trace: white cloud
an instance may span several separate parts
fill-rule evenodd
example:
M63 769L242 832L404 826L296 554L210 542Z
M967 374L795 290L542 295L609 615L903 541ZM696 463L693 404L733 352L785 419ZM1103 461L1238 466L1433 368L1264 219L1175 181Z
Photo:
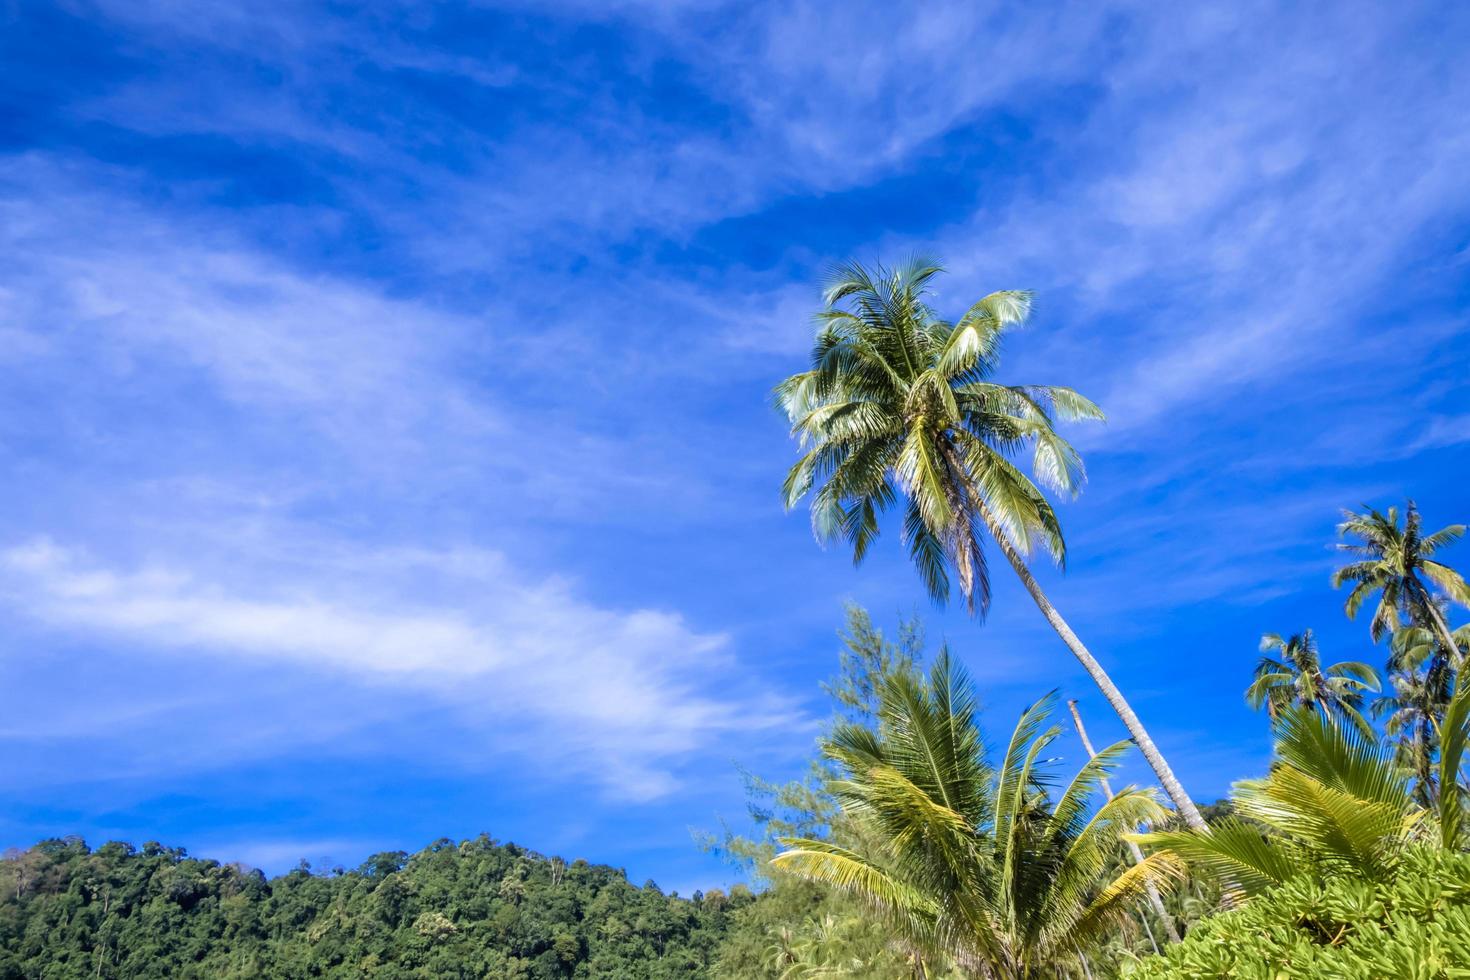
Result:
M1470 441L1470 413L1454 415L1435 415L1430 417L1418 435L1411 441L1409 448L1412 452L1462 444Z
M207 841L194 847L190 853L196 857L202 856L229 863L237 862L246 866L264 869L269 873L278 873L304 859L319 873L325 872L335 863L352 863L367 855L372 848L384 846L382 841L347 838L302 838L298 839L250 839L234 841Z
M383 614L369 608L352 608L308 598L275 602L243 598L169 568L150 568L123 574L87 563L76 554L43 539L0 553L6 569L39 589L27 596L29 612L52 622L144 638L173 647L231 651L248 655L300 660L371 674L402 674L428 680L456 680L505 666L493 647L484 644L470 625L452 616L427 614Z
M1303 13L1270 18L1253 6L1214 10L1183 6L1128 17L1127 53L1101 68L1105 91L1081 128L1064 134L1069 151L1084 163L1035 192L987 207L947 237L940 251L961 257L956 271L963 277L1021 276L1022 284L1073 300L1072 318L1080 329L1031 360L1067 371L1109 412L1110 426L1088 442L1119 449L1178 422L1180 414L1229 405L1239 419L1242 392L1254 386L1269 400L1272 386L1322 367L1415 357L1416 346L1404 331L1395 350L1379 341L1405 325L1373 318L1398 301L1394 280L1446 212L1469 203L1461 176L1470 164L1470 139L1458 121L1470 74L1446 49L1404 60L1405 36L1423 28L1414 9L1375 9L1372 30L1364 29L1365 12L1341 6L1329 18ZM1017 284L986 279L977 289Z
M618 377L619 358L637 359L636 350L586 356L593 344L577 321L547 319L531 332L509 298L469 312L387 295L380 285L298 268L202 221L139 206L123 196L88 188L86 178L53 160L40 157L0 163L0 248L14 258L0 269L0 363L14 363L12 376L35 384L41 400L19 400L15 386L0 395L17 399L0 430L33 411L58 440L104 440L109 448L134 444L126 478L221 482L221 475L197 469L172 473L153 446L175 444L189 427L209 424L197 461L236 443L235 461L250 460L254 495L338 494L344 480L414 490L427 486L441 499L448 485L506 501L505 509L529 519L620 520L606 500L621 500L631 515L656 492L663 514L686 506L705 490L697 473L671 477L653 417L610 397L591 409L559 397L597 383L644 386L640 376ZM147 403L148 413L118 410Z
M765 141L779 140L782 164L819 189L832 189L869 179L977 111L1003 104L1025 85L1078 78L1108 20L1104 4L1075 9L1063 19L999 3L939 2L920 5L887 4L837 9L825 4L802 2L773 6L741 19L739 30L700 35L697 22L684 25L678 41L697 50L711 88L737 99Z
M524 753L600 774L610 792L640 798L672 790L676 772L735 732L748 739L778 724L790 724L790 706L743 679L722 635L697 631L676 614L650 609L614 610L587 603L563 582L529 582L495 553L325 549L326 558L244 569L250 551L242 548L232 571L193 572L179 559L120 570L43 538L0 552L4 592L16 609L59 630L106 639L109 645L167 651L174 656L279 665L282 669L336 672L345 682L417 692L482 721L467 723L481 751Z
M485 405L469 405L453 391L425 399L450 352L467 341L472 323L422 304L397 301L339 278L299 272L206 228L168 218L113 195L78 188L86 185L45 160L26 160L0 169L18 188L0 199L0 243L14 260L0 277L0 308L10 331L29 339L37 357L42 338L51 338L50 353L55 357L85 347L104 357L111 373L124 378L148 367L148 358L176 358L210 375L230 398L256 407L309 410L332 426L345 427L371 413L371 424L381 435L420 423L425 415L458 412L489 428L496 423Z

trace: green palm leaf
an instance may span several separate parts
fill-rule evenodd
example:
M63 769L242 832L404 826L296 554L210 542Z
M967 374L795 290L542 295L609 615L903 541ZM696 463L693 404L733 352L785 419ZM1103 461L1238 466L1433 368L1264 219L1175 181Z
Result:
M1466 843L1465 823L1467 799L1470 795L1460 776L1467 743L1470 739L1470 684L1462 684L1461 689L1451 701L1438 728L1440 744L1439 777L1440 795L1438 813L1441 841L1446 848L1463 848Z
M1176 856L1187 864L1216 877L1234 894L1254 895L1283 882L1299 873L1306 864L1302 855L1289 843L1269 839L1256 827L1232 817L1214 825L1209 835L1186 831L1158 831L1137 836L1141 844Z
M1122 839L1142 822L1162 819L1167 814L1149 791L1127 788L1098 806L1096 788L1118 762L1126 743L1110 747L1075 774L1053 804L1045 752L1057 734L1048 717L1056 696L1050 694L1022 713L997 767L988 763L971 683L946 651L926 677L907 669L886 676L878 692L877 729L841 725L824 743L842 773L830 786L859 844L849 847L817 839L791 839L773 864L780 870L839 888L861 898L899 934L934 958L949 958L983 975L1010 978L1053 976L1059 964L1073 959L1076 948L1140 902L1150 883L1167 885L1179 877L1180 862L1171 855L1157 855L1115 876L1115 854Z

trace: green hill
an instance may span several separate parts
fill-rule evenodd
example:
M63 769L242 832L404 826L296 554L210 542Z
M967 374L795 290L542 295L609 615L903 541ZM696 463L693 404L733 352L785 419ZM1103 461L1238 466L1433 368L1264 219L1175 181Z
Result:
M375 855L357 869L315 875L304 868L273 878L243 866L191 858L182 850L146 843L141 850L114 841L91 851L80 839L50 840L0 861L0 980L158 980L250 978L625 978L629 980L704 977L735 911L756 901L744 888L684 898L663 894L652 882L635 888L620 870L579 861L568 863L482 836L462 843L442 840L411 856L401 851Z

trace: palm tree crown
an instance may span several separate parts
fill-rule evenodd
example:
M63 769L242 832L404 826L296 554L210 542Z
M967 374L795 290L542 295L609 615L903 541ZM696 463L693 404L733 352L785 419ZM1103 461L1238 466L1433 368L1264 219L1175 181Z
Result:
M1150 883L1171 879L1177 867L1168 857L1153 857L1109 880L1120 838L1141 823L1166 815L1148 790L1128 788L1094 808L1096 792L1128 746L1124 741L1102 751L1056 794L1043 754L1060 732L1046 723L1056 696L1047 696L1023 714L997 767L987 761L970 683L945 653L939 656L927 680L913 672L896 673L883 684L877 731L853 724L838 728L823 747L843 772L832 788L844 811L864 828L873 847L862 852L819 839L791 839L774 863L783 870L853 892L878 909L895 931L923 949L989 977L1049 976L1103 926L1127 912Z
M1439 748L1438 725L1452 694L1442 678L1425 671L1410 671L1392 674L1390 690L1375 700L1372 709L1373 717L1384 719L1384 731L1387 741L1394 746L1398 763L1405 771L1414 774L1416 800L1427 807L1437 795L1437 783L1434 764Z
M1370 623L1370 633L1375 642L1406 623L1434 629L1449 652L1456 648L1436 600L1424 578L1441 588L1451 600L1470 605L1470 586L1457 571L1431 557L1441 548L1464 535L1465 525L1450 525L1430 535L1422 534L1420 515L1412 500L1407 503L1402 523L1396 507L1390 507L1385 515L1371 508L1364 513L1344 512L1344 520L1337 529L1342 537L1356 540L1339 544L1339 549L1359 558L1334 572L1333 587L1352 583L1344 608L1351 619L1374 592L1380 596Z
M1313 632L1309 629L1286 638L1276 633L1264 634L1259 645L1263 654L1255 670L1254 681L1246 691L1246 700L1255 709L1265 708L1270 718L1277 719L1289 706L1298 705L1310 710L1344 717L1365 732L1371 729L1362 713L1365 691L1379 691L1381 682L1373 668L1361 662L1345 662L1323 667Z
M814 531L822 541L845 537L860 563L879 532L879 516L904 498L904 539L930 594L941 602L951 594L950 567L972 612L984 613L989 603L989 578L980 540L986 531L977 511L986 510L1023 554L1038 540L1060 562L1066 554L1062 533L1051 506L1035 483L1011 462L1013 454L1030 447L1034 478L1051 489L1075 494L1084 476L1080 455L1054 431L1055 419L1103 419L1100 409L1070 388L1040 385L1003 385L992 381L1003 333L1028 318L1032 295L1018 290L986 295L954 324L939 318L926 303L927 286L942 269L935 263L918 257L895 271L850 264L837 269L828 285L810 370L783 381L776 394L805 450L788 474L782 491L791 508L820 481L811 506Z
M1404 626L1394 633L1391 642L1388 669L1392 672L1415 672L1422 668L1432 671L1442 671L1452 675L1462 669L1470 655L1470 623L1451 630L1450 639L1453 645L1448 651L1434 629L1420 626ZM1442 617L1444 603L1440 605Z
M1397 745L1400 762L1411 770L1416 778L1416 797L1427 806L1439 793L1434 761L1439 751L1439 726L1453 695L1470 646L1470 626L1463 626L1449 634L1453 647L1448 650L1436 630L1420 626L1403 626L1393 633L1388 667L1391 689L1374 701L1373 716L1385 719L1384 733Z

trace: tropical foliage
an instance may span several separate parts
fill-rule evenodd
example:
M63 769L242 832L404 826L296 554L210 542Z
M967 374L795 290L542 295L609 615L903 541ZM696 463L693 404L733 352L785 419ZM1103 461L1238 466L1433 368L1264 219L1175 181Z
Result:
M1058 420L1102 420L1101 409L1069 387L995 382L1003 337L1028 319L1033 299L1028 291L999 291L983 297L954 322L941 319L929 305L929 286L942 270L936 262L919 257L896 269L849 264L838 267L830 277L809 370L787 378L775 391L802 449L782 485L788 509L810 494L813 529L819 541L845 540L860 564L880 532L880 515L902 505L904 542L928 592L937 602L947 600L952 589L951 570L971 613L985 614L991 597L984 539L993 540L1054 629L1096 682L1140 748L1176 808L1196 828L1204 830L1202 818L1122 694L1049 600L1026 564L1035 546L1063 564L1067 552L1060 524L1042 488L1075 496L1085 479L1081 455L1055 431ZM1030 454L1029 478L1013 459Z
M926 304L928 286L942 268L920 257L895 270L843 265L830 278L810 370L783 381L776 394L805 450L786 478L783 491L790 508L815 489L811 509L814 530L821 540L846 538L860 563L880 531L879 516L904 499L904 534L912 559L931 595L948 598L951 567L969 608L984 613L991 593L982 537L996 531L1022 555L1039 543L1059 562L1065 559L1065 544L1053 509L1035 482L1013 464L1010 457L1029 446L1035 478L1052 489L1071 494L1079 491L1084 472L1079 454L1054 430L1054 419L1102 419L1101 410L1071 389L1045 385L1002 385L990 380L997 369L1002 335L1029 316L1031 295L1020 291L995 292L983 298L954 324L940 319Z
M973 686L947 646L929 660L918 620L905 621L890 640L858 606L849 607L820 753L802 778L778 784L745 774L753 832L700 836L757 885L684 897L630 884L621 870L552 858L485 838L375 855L356 870L296 871L275 878L160 846L52 840L0 859L0 980L131 980L135 978L620 978L1004 980L1039 977L1470 977L1470 683L1470 625L1451 626L1457 608L1470 606L1470 586L1442 555L1466 530L1458 523L1426 535L1416 505L1344 512L1339 547L1350 560L1331 577L1350 619L1371 606L1369 637L1387 642L1386 691L1368 662L1323 663L1313 631L1264 635L1245 701L1271 718L1276 753L1265 777L1241 780L1205 821L1117 687L1043 592L1028 563L1039 550L1062 566L1067 548L1048 494L1075 496L1085 479L1080 455L1056 430L1059 422L1103 419L1096 405L1070 388L996 381L1002 340L1030 317L1029 292L991 292L951 323L928 305L938 264L918 258L896 269L843 265L831 276L809 370L786 379L775 392L802 448L782 487L788 509L809 497L816 537L846 542L859 564L869 553L887 511L901 510L901 539L930 597L944 603L956 587L972 615L983 618L992 599L987 550L997 549L1121 720L1175 807L1168 811L1148 788L1110 786L1129 741L1094 751L1074 700L1071 710L1085 761L1068 780L1059 778L1055 691L1025 709L998 755L987 748Z
M1351 619L1376 595L1377 601L1370 622L1370 634L1375 643L1388 636L1391 653L1387 666L1391 690L1373 705L1374 715L1385 720L1385 732L1396 744L1399 761L1416 775L1415 793L1421 805L1431 805L1439 792L1434 763L1439 751L1436 723L1448 706L1470 637L1468 629L1452 630L1447 620L1450 606L1470 604L1470 587L1460 573L1434 556L1464 535L1465 525L1453 524L1426 536L1420 515L1412 500L1407 502L1401 517L1397 507L1389 507L1385 513L1371 508L1361 513L1346 511L1338 530L1344 541L1338 548L1354 559L1333 575L1333 587L1351 586L1344 609Z
M1287 639L1276 633L1264 634L1259 645L1263 655L1257 665L1253 682L1246 692L1246 700L1254 709L1264 708L1273 720L1293 705L1343 718L1370 734L1372 729L1362 713L1366 691L1379 691L1380 683L1375 669L1361 662L1343 662L1324 667L1312 631L1308 629Z
M1134 980L1276 980L1287 977L1308 980L1382 980L1386 978L1450 978L1470 976L1470 856L1419 843L1404 850L1392 877L1370 880L1345 875L1325 880L1306 874L1271 889L1243 907L1218 914L1197 926L1181 943L1170 947L1162 957L1149 957L1126 974Z
M1440 727L1439 781L1444 790L1437 806L1429 810L1415 801L1410 775L1396 764L1392 748L1357 730L1302 708L1289 709L1279 720L1276 759L1267 778L1237 783L1232 804L1241 818L1220 823L1208 834L1186 831L1159 831L1143 838L1148 845L1176 855L1222 881L1230 891L1243 896L1257 894L1301 876L1348 876L1376 882L1390 881L1397 873L1404 852L1415 842L1428 841L1453 851L1467 844L1466 793L1460 776L1470 729L1470 687L1453 698Z
M1455 648L1447 650L1434 631L1423 627L1405 626L1394 633L1390 642L1391 653L1387 666L1391 689L1373 703L1373 715L1383 720L1384 734L1394 743L1400 764L1413 773L1416 779L1415 795L1424 806L1431 805L1438 793L1435 763L1439 750L1438 721L1443 717L1456 686L1470 643L1470 627L1461 627L1450 634Z
M857 901L819 885L785 876L777 879L757 899L736 912L709 975L717 980L792 980L796 978L841 976L850 980L891 980L914 977L911 955L898 949L886 930L877 929ZM928 980L939 980L940 974L930 971Z
M712 974L721 980L830 976L881 980L914 975L914 953L885 930L874 930L865 909L850 895L783 873L771 863L782 837L815 836L861 848L862 829L846 816L828 788L837 774L829 759L818 757L805 778L777 784L745 772L750 817L759 834L752 838L731 832L696 835L701 844L765 886L759 901L737 912ZM849 605L840 639L838 675L821 686L831 699L833 714L827 730L838 724L874 724L879 707L879 694L889 674L911 670L925 659L923 627L915 617L902 621L891 640L861 607ZM926 975L932 980L939 976L931 962Z
M1358 559L1334 572L1333 587L1351 586L1344 608L1351 619L1375 593L1379 598L1370 621L1370 632L1375 642L1406 624L1432 629L1448 651L1456 648L1438 601L1425 578L1441 589L1450 599L1463 605L1470 604L1470 584L1456 571L1433 557L1441 548L1463 537L1465 525L1454 524L1428 535L1422 534L1421 519L1414 502L1408 501L1401 521L1397 507L1390 507L1385 514L1370 508L1365 514L1346 511L1338 533L1347 540L1338 548Z
M303 869L269 880L258 871L188 857L183 851L149 843L139 850L114 842L90 851L80 840L52 840L0 862L0 980L103 978L107 980L240 980L312 978L619 978L635 980L704 976L734 915L756 901L747 890L683 899L663 894L651 883L634 888L617 869L552 859L483 837L458 843L444 840L412 856L399 852L377 854L356 870L314 875Z
M859 849L817 838L793 839L773 863L779 868L854 894L873 908L887 926L937 962L952 961L965 972L1007 978L1046 976L1077 965L1080 947L1129 914L1149 882L1168 880L1176 867L1166 858L1153 858L1114 875L1120 838L1143 822L1166 817L1150 791L1127 788L1097 806L1097 789L1127 748L1123 742L1098 752L1064 787L1056 785L1044 754L1061 732L1047 723L1055 695L1040 700L1022 715L997 766L987 760L971 685L946 652L939 654L927 678L914 671L892 674L881 689L877 730L856 724L837 727L825 747L843 774L831 787L846 814L868 831L869 846Z

